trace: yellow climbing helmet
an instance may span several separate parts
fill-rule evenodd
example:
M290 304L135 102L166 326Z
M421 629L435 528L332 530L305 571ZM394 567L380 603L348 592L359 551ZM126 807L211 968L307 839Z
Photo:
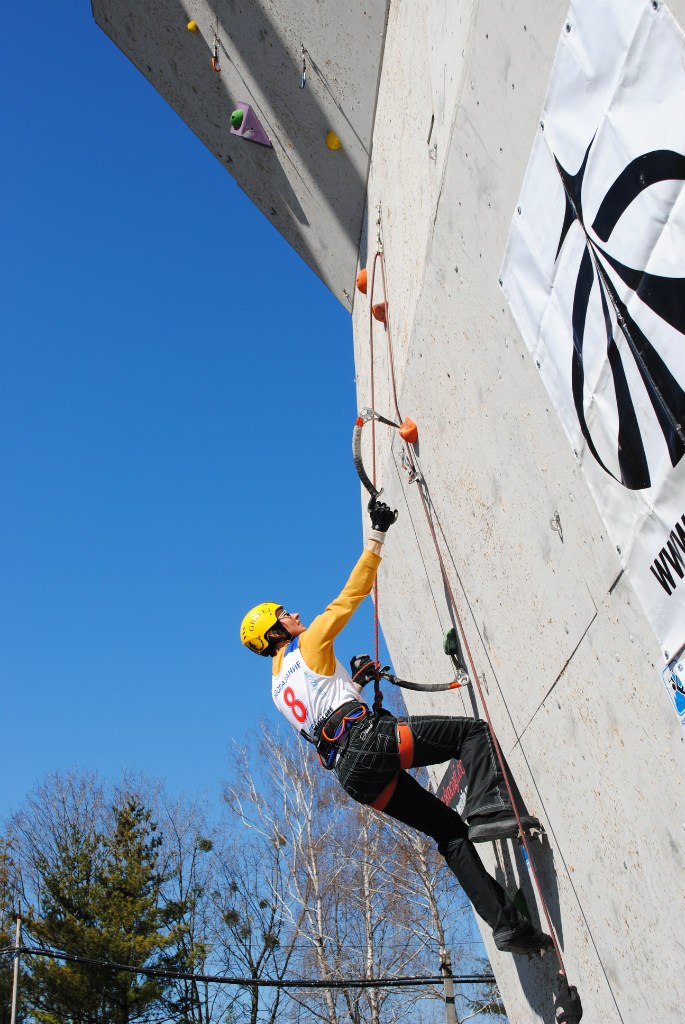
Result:
M240 638L242 643L252 651L263 656L269 656L274 653L273 642L268 639L266 633L278 623L277 613L283 606L273 603L262 603L251 609L243 618L240 629Z

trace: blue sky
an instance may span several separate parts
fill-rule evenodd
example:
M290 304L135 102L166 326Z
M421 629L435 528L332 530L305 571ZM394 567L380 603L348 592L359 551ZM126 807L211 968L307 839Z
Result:
M40 0L6 18L0 72L5 100L4 211L2 237L2 363L0 403L2 490L0 513L2 744L2 816L19 807L26 792L51 771L80 765L116 779L122 768L164 779L172 791L204 792L214 801L224 778L227 747L266 714L276 723L268 686L268 664L241 649L237 628L244 612L258 600L278 600L309 619L341 588L361 546L360 497L349 446L356 409L350 316L237 188L229 175L94 23L88 2L63 6ZM372 609L368 601L346 632L341 656L373 648Z

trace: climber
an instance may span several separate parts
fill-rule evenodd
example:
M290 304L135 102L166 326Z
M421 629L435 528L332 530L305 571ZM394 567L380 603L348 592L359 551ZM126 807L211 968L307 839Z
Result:
M260 603L243 618L240 633L242 643L255 653L272 659L272 697L278 709L295 729L316 745L322 764L333 769L346 792L356 801L371 806L432 837L478 913L493 930L494 943L501 952L532 953L552 947L552 940L519 914L498 882L487 873L472 843L517 836L518 827L486 722L466 717L414 716L398 719L385 710L372 711L360 699L360 687L336 658L333 642L373 586L386 533L398 514L373 496L369 504L372 528L361 556L341 594L306 628L298 613L289 613L281 604ZM465 812L469 827L456 812L423 787L404 769L441 763L453 757L462 759L469 781ZM353 661L368 681L364 656ZM523 828L539 826L537 820L524 814Z

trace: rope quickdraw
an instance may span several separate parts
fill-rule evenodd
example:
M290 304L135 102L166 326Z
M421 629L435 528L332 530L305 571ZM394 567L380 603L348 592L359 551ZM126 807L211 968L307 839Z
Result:
M307 52L304 44L301 44L302 68L300 87L302 89L304 89L307 81L307 73L306 54Z
M446 683L421 684L399 678L386 666L382 668L375 662L367 662L351 677L354 682L363 674L373 672L373 678L384 679L401 689L406 689L418 692L442 692L472 685L464 672L464 678L452 680Z
M561 972L566 975L561 949L542 888L529 843L521 822L508 771L492 722L484 692L474 661L442 554L433 520L439 523L434 507L429 510L425 477L419 472L417 456L412 447L416 439L407 442L402 461L403 465L410 471L410 482L418 478L422 506L436 552L444 585L465 650L470 668L486 718L518 828L518 839L539 896L540 902ZM384 306L388 310L388 296L385 269L384 250L381 233L381 208L379 203L377 210L377 251L373 259L369 304L371 405L375 405L374 381L373 298L376 264L380 261ZM371 488L362 476L363 464L355 456L355 466L362 482L372 495L381 493L376 488L375 418L397 428L397 423L385 420L375 414L371 417L373 456L373 483ZM392 392L397 419L402 421L398 403L392 344L390 319L386 316L384 326L388 344L388 358ZM383 673L379 670L378 647L379 623L377 581L374 585L376 660L376 694L380 693L377 682ZM359 432L353 439L353 454L356 440L359 447L361 430L365 421L361 413L354 430ZM441 525L439 530L445 538ZM419 688L414 684L409 689Z
M219 57L220 41L216 31L214 34L214 41L211 62L213 71L217 73L221 73L221 68L219 62Z
M392 684L400 688L420 692L441 692L456 689L470 685L470 681L466 679L460 680L454 680L444 683L421 684L406 680L400 679L392 673L388 672L381 672L381 678L386 679Z

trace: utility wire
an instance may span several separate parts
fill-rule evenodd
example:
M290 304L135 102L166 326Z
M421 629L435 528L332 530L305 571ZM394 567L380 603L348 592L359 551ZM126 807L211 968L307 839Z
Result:
M346 980L316 980L298 979L294 980L246 978L201 974L122 964L61 952L56 952L35 947L20 946L1 949L0 954L25 954L122 972L172 980L185 980L245 987L326 989L367 988L387 988L421 986L443 984L443 976L427 976L384 978L362 978ZM495 980L493 975L471 975L453 975L454 984L492 984Z

